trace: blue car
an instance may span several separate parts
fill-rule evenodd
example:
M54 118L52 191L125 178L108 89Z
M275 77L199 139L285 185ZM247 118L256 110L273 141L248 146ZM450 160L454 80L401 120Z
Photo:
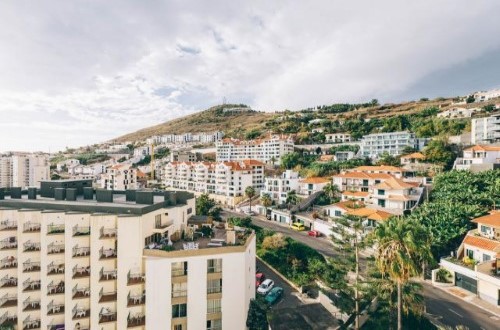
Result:
M277 302L279 298L283 295L283 288L279 287L274 287L265 297L266 302L270 304L273 304Z

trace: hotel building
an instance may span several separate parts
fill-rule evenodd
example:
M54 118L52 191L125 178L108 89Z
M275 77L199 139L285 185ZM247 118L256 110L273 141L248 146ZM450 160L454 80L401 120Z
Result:
M254 159L266 163L272 163L279 164L280 158L284 155L293 152L294 148L294 142L291 136L277 135L270 135L268 138L252 140L224 139L221 140L216 143L216 161L238 161L246 159Z

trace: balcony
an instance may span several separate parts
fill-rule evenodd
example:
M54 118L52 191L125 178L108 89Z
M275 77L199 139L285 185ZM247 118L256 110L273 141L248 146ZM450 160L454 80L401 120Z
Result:
M60 225L53 224L51 224L47 226L47 234L49 235L53 235L64 234L65 230L65 228L64 224L58 224Z
M89 277L90 275L90 266L86 266L78 267L78 265L76 265L73 269L73 279L78 278Z
M62 324L54 324L54 320L52 320L47 326L47 330L60 330L64 329L65 325L64 323ZM82 326L81 325L80 330L89 330L89 329L88 325L87 327Z
M99 293L99 303L108 302L112 302L117 300L117 292L115 291L107 291L106 293L102 287Z
M87 286L78 287L78 284L74 286L72 290L72 295L73 299L80 299L88 297L90 297L90 288L91 287Z
M15 236L10 236L12 237L9 237L0 241L0 250L6 250L17 249L18 244Z
M29 252L40 251L40 242L33 242L30 240L29 240L23 244L24 250L22 251L26 252Z
M100 271L100 275L99 280L101 281L116 280L117 278L117 270L115 269L111 269L105 270L103 266Z
M136 314L129 313L128 317L127 318L127 328L137 327L140 326L144 326L145 324L145 317L144 313L134 313Z
M90 234L90 227L82 226L75 225L73 228L73 237L80 236L89 236Z
M100 312L99 313L99 324L103 323L112 322L116 321L117 313L109 308L102 308Z
M118 256L117 255L116 249L111 248L107 249L101 248L100 251L100 259L114 259Z
M47 306L47 315L63 314L65 309L65 307L63 303L54 303L54 300L52 300Z
M143 293L139 294L131 294L130 291L127 297L127 306L129 307L133 306L137 306L145 304L146 296L144 290Z
M41 262L34 262L29 259L27 261L23 263L23 271L24 273L29 272L38 272L41 270L40 263Z
M101 227L100 230L100 239L115 238L117 237L117 229L115 228L109 228Z
M0 231L12 231L17 230L17 221L4 220L6 221L0 221Z
M8 294L4 294L0 299L0 307L8 307L17 306L17 295Z
M37 291L40 290L41 282L40 280L34 280L28 279L23 282L23 292L33 291Z
M10 257L6 257L0 260L0 269L7 269L16 268L18 263L17 262L17 258L16 258L12 256L8 256Z
M79 247L77 244L72 250L72 256L75 257L82 257L89 256L90 254L90 247Z
M129 271L127 275L127 285L131 285L144 283L145 281L145 274L140 272L135 272Z
M51 262L47 267L47 275L62 274L64 274L65 270L65 266L63 262Z
M47 294L49 295L64 294L65 290L65 282L61 280L57 284L52 281L47 286Z
M86 318L90 317L90 309L87 307L82 307L77 304L73 309L72 312L72 318L73 320Z
M0 327L4 327L6 329L13 329L17 323L17 315L13 314L12 314L7 311L8 312L3 313L1 317L0 318Z
M28 315L23 322L23 330L32 329L40 329L40 320L38 317L37 319L33 318L32 319L30 315Z
M173 291L172 292L172 298L187 297L187 290L175 290Z
M23 311L39 310L40 308L40 299L32 300L31 297L29 297L24 301L23 302Z
M4 277L0 279L0 287L4 288L11 287L16 287L17 285L17 279L18 278L7 275L4 276Z
M64 244L60 244L50 243L48 246L47 253L50 254L54 254L63 253L65 252L65 248Z
M41 227L40 223L30 222L26 222L23 226L23 232L26 233L31 233L40 232Z

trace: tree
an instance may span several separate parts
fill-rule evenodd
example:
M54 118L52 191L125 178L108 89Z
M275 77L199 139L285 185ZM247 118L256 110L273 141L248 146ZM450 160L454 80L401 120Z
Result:
M215 200L210 198L208 194L201 194L196 200L196 214L200 215L204 215L208 216L210 212L210 211L216 204Z
M270 250L275 250L279 249L284 248L287 246L287 241L284 235L280 233L278 233L271 236L266 236L262 242L262 248Z
M246 324L249 330L267 330L269 327L267 320L267 304L261 296L257 296L256 299L252 299L250 302Z
M245 194L249 199L249 209L251 213L252 199L256 194L256 192L252 185L245 188Z
M287 193L286 202L289 206L291 205L295 205L298 203L299 199L299 198L295 190L292 190Z
M324 192L330 199L331 200L338 198L340 192L337 186L332 184L333 183L328 183L323 189Z
M469 104L469 103L473 103L475 102L475 98L474 95L469 95L466 99L466 103Z
M261 197L261 202L263 206L264 206L266 210L266 215L267 213L267 208L271 206L273 202L270 194L268 193L264 193Z
M285 169L292 169L298 165L299 165L301 157L299 153L295 152L291 152L291 153L286 154L281 157L281 167Z
M457 155L453 150L450 144L448 144L445 140L441 139L432 139L428 144L423 153L426 158L426 162L443 165L446 168L450 168Z
M397 294L398 330L402 330L402 292L403 286L409 282L410 278L419 275L422 271L422 267L423 263L431 260L432 256L430 248L430 236L427 230L417 222L399 217L392 218L381 224L374 230L374 239L378 243L376 259L376 265L384 279L386 275L397 287Z
M489 104L482 107L482 109L486 112L491 112L495 110L495 106L493 104Z
M391 155L387 152L385 152L381 154L379 159L376 164L379 165L398 166L400 165L400 161L399 158L396 157Z

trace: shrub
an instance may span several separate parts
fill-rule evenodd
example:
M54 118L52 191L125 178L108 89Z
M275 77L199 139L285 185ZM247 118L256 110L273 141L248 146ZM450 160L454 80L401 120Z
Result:
M445 283L450 283L450 277L451 275L448 270L444 269L445 268L441 268L437 271L436 275L436 279L438 282Z
M268 236L263 239L262 246L263 249L271 250L275 250L284 248L287 246L287 242L285 237L282 233L278 233L271 236Z

